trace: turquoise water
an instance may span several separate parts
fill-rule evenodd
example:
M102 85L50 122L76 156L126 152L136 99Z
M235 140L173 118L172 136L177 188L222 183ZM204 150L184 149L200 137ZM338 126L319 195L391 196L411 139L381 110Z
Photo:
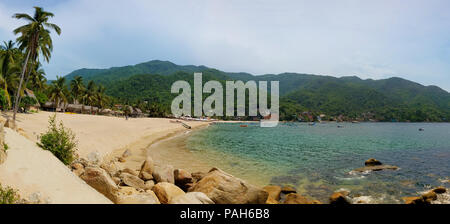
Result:
M450 176L450 123L319 123L313 126L302 123L283 123L274 128L262 128L257 124L248 124L248 127L241 127L237 124L215 124L206 129L195 132L187 139L186 145L187 149L198 155L203 157L211 163L237 176L259 185L272 184L295 186L303 194L324 201L335 191L342 188L349 189L353 197L362 196L370 196L376 201L382 203L401 203L400 197L413 196L427 188L438 186L449 186L447 181ZM364 161L369 158L375 158L386 164L397 166L401 169L394 171L390 170L374 172L364 174L349 172L364 165ZM426 131L418 131L422 127Z

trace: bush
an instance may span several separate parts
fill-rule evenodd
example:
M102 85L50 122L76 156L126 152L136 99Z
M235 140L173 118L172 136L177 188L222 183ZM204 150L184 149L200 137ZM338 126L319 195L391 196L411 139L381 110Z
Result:
M41 143L37 143L40 147L51 152L61 161L66 165L71 164L75 158L75 153L76 147L75 136L71 130L64 127L61 121L57 126L55 119L56 119L56 115L49 117L49 126L47 132L39 136L40 142Z
M0 183L0 204L13 204L17 203L20 199L19 194L18 196L17 191L9 187L3 188Z

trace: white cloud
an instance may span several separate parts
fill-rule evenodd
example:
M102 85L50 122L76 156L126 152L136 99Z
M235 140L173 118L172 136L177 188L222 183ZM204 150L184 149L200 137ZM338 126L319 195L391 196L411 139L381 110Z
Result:
M358 75L364 78L383 78L391 76L399 76L426 84L436 84L450 90L450 42L450 15L446 12L450 6L449 1L391 0L364 2L353 0L331 1L228 1L209 1L205 0L191 1L153 1L69 0L53 6L45 6L46 9L55 13L54 23L60 25L63 31L60 37L54 37L55 48L52 60L46 68L50 76L62 75L80 67L105 67L132 64L154 59L170 60L182 64L201 64L229 71L241 71L259 74L268 73L294 72L333 75ZM31 5L23 4L19 7L13 8L0 4L0 34L17 26L17 21L10 20L10 15L18 10L26 10L31 14Z

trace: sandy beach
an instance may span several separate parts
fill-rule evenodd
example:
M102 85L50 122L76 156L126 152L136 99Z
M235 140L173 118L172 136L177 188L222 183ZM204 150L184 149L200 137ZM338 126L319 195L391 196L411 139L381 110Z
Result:
M60 162L49 152L43 150L36 146L39 135L47 130L48 118L56 114L54 113L42 111L38 113L26 114L18 114L17 121L17 133L6 127L6 142L10 147L7 161L0 166L0 179L3 185L11 186L18 190L22 197L27 197L34 192L40 192L43 198L53 203L110 203L110 201L87 185ZM139 168L146 155L146 150L152 143L189 130L184 127L179 123L171 122L171 119L157 118L125 118L76 114L56 113L57 121L62 121L65 127L69 128L75 133L78 146L77 154L82 158L86 158L90 153L97 152L105 162L121 155L125 150L129 150L132 154L122 166ZM185 123L192 127L190 130L208 126L209 122L190 121ZM64 197L66 192L70 192L71 197Z

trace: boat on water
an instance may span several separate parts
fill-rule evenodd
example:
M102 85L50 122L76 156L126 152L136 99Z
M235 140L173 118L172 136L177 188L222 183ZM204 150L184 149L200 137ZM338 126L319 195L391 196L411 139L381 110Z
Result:
M240 127L247 127L249 126L245 124L241 124Z
M317 123L314 122L310 122L309 124L308 122L308 125L313 126Z

